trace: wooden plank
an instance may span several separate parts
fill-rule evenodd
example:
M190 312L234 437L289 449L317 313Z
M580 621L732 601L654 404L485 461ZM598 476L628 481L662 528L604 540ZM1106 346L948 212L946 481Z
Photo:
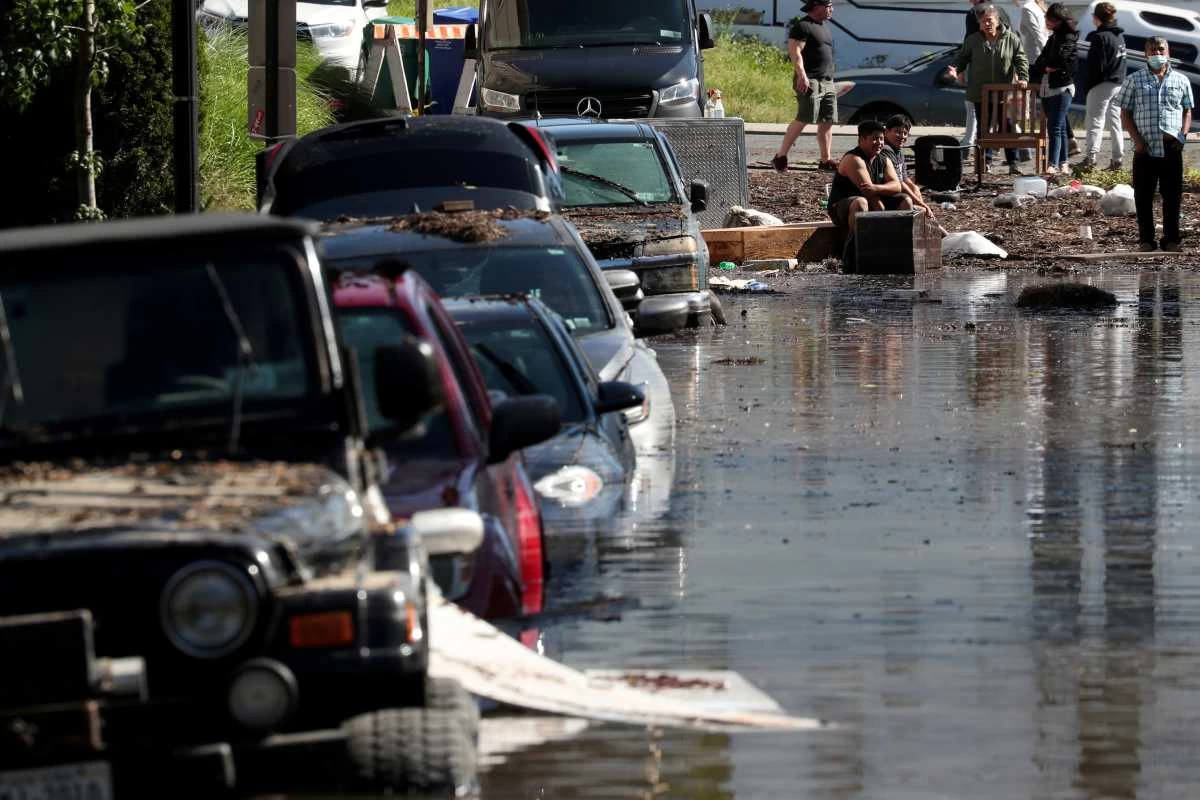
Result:
M816 232L834 228L831 222L823 221L788 224L781 226L755 226L732 228L706 229L701 232L709 248L711 266L724 261L739 263L749 260L780 258L794 258Z
M1147 252L1135 251L1121 251L1090 253L1070 253L1056 254L1056 258L1069 261L1081 261L1085 262L1108 261L1127 259L1143 259L1164 257L1173 258L1192 256L1196 253L1180 252L1169 252L1156 250Z

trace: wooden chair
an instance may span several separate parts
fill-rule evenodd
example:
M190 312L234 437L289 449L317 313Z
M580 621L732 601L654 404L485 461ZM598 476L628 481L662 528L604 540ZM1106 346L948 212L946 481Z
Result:
M982 88L981 114L977 143L982 149L1001 148L1033 149L1035 157L1036 174L1044 174L1047 164L1047 133L1043 114L1034 87L1022 89L1013 84L985 84ZM976 161L977 177L982 181L986 159L977 157Z

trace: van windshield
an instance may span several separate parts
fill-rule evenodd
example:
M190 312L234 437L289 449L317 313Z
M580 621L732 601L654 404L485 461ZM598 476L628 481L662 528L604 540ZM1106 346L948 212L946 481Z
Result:
M580 47L622 44L677 44L691 40L686 0L608 0L602 3L576 3L559 0L497 0L488 10L484 31L484 46L491 49L535 49L561 47Z

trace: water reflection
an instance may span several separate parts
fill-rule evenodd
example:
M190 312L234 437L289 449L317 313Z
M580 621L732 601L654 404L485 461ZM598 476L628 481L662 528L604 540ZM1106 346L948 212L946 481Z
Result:
M1085 797L1188 796L1200 694L1200 559L1191 536L1200 503L1194 480L1200 460L1194 345L1200 282L1188 273L1161 271L1087 276L1117 294L1123 304L1104 314L1025 314L1011 300L1035 275L949 273L905 281L816 276L793 282L787 295L730 299L728 328L656 342L675 395L679 425L673 495L663 515L593 545L594 572L563 577L566 592L618 594L635 604L606 619L587 617L550 621L546 637L567 662L582 666L735 668L794 713L832 718L840 728L806 737L665 735L655 781L648 781L646 733L609 726L587 730L571 743L518 755L487 779L492 796L668 797ZM940 304L884 301L889 288L926 288ZM714 364L754 355L764 364Z

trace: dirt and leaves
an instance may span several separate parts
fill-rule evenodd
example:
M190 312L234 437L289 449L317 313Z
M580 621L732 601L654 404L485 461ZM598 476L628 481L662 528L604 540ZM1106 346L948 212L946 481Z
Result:
M1001 263L1006 267L1045 267L1054 265L1063 254L1087 252L1109 252L1135 249L1137 242L1137 226L1135 217L1107 217L1099 210L1099 200L1077 196L1043 200L1015 209L994 208L992 202L996 197L1012 190L1012 177L988 174L980 190L965 189L950 210L931 203L939 221L951 232L974 230L1008 251L1009 258ZM749 172L750 205L755 209L773 214L787 223L829 220L821 203L833 174L812 169L792 169L783 175L769 169L756 169ZM1188 192L1183 197L1181 224L1185 251L1200 254L1200 195ZM968 177L965 186L974 187L974 175ZM1161 209L1156 207L1156 216L1161 221Z

